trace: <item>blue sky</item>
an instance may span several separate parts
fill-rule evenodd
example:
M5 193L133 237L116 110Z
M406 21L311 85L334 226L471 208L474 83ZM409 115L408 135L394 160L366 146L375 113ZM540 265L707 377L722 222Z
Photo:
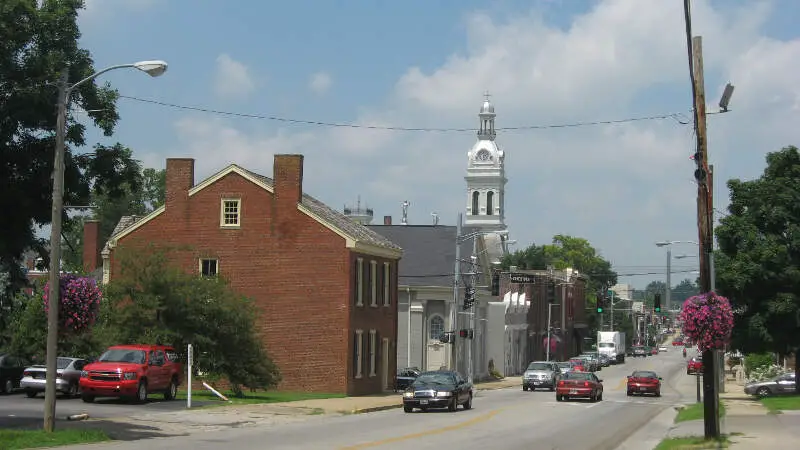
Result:
M148 59L164 59L171 65L163 77L152 79L134 71L116 71L104 77L125 95L211 109L309 120L406 127L475 127L484 89L493 92L498 127L568 123L682 112L689 118L690 97L681 0L535 1L337 1L89 0L81 18L82 44L93 53L97 67ZM664 273L665 252L652 244L659 240L696 240L691 128L668 119L618 125L499 133L498 141L507 153L507 223L519 245L548 242L554 234L565 233L588 238L621 273ZM333 129L172 109L123 99L118 103L122 119L115 135L109 139L94 133L88 142L126 143L147 166L162 168L166 157L195 157L197 181L232 162L269 176L273 153L306 154L304 190L336 208L360 198L374 208L376 217L400 215L402 200L410 200L410 223L430 223L432 211L450 225L467 204L464 177L466 154L476 139L473 133L420 133ZM726 179L756 177L763 168L765 153L799 141L800 91L796 78L800 64L800 33L789 18L800 16L800 2L764 1L693 1L695 34L703 35L708 103L713 106L727 80L737 85L730 113L709 118L710 155L716 169L716 205L722 211L727 203ZM640 288L661 275L622 278ZM673 262L675 271L696 269L692 257ZM675 254L697 252L690 244L673 250Z

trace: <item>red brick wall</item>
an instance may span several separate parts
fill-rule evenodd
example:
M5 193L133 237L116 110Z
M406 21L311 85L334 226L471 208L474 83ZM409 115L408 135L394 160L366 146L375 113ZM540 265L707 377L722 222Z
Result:
M100 222L95 220L88 220L84 222L83 233L83 253L82 258L83 264L83 268L86 273L91 273L101 265L101 253L102 245L100 241Z
M283 380L278 389L356 394L381 392L374 380L354 380L351 372L353 333L351 323L378 329L381 337L390 337L393 351L396 332L396 262L393 266L392 308L370 308L368 304L360 311L352 311L354 295L351 291L354 258L345 246L346 240L297 209L295 200L299 191L290 182L302 183L302 159L294 155L276 155L276 195L272 194L236 173L232 173L190 197L182 195L180 191L188 186L194 169L182 160L168 160L166 209L163 213L119 241L118 246L136 246L151 242L159 244L188 246L188 250L171 252L174 263L190 273L199 274L199 258L217 258L219 273L230 281L232 288L253 300L262 314L257 323L268 352L281 369ZM239 229L220 228L220 211L222 198L241 198L241 220ZM119 269L113 262L112 255L112 282ZM396 357L390 357L393 376Z

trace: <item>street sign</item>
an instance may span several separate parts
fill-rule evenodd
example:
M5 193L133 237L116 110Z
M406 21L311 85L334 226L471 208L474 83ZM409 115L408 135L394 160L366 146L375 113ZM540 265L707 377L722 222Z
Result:
M608 291L607 289L607 297L612 298L614 298L615 292L613 290L609 289Z
M633 302L632 305L632 310L633 312L642 313L644 312L644 303L642 302Z
M514 283L527 284L534 284L535 282L536 276L533 274L515 273L511 273L509 276L510 282Z

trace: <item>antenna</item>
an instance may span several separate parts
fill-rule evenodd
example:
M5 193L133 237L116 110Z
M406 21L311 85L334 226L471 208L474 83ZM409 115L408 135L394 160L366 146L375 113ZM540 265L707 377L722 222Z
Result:
M402 204L402 213L401 224L404 225L408 225L408 209L410 205L409 201L405 200Z
M434 212L431 212L431 216L433 217L433 225L436 226L438 225L439 221L439 217L438 213Z

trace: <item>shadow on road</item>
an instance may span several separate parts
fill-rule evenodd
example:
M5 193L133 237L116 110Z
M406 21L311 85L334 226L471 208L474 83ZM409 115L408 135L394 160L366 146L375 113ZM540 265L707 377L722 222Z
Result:
M93 419L82 421L70 421L59 418L56 422L56 429L84 429L103 430L112 440L129 441L163 437L180 436L188 435L188 433L167 433L156 427L151 426L100 419ZM11 417L3 419L2 428L21 429L38 429L42 427L42 417Z

